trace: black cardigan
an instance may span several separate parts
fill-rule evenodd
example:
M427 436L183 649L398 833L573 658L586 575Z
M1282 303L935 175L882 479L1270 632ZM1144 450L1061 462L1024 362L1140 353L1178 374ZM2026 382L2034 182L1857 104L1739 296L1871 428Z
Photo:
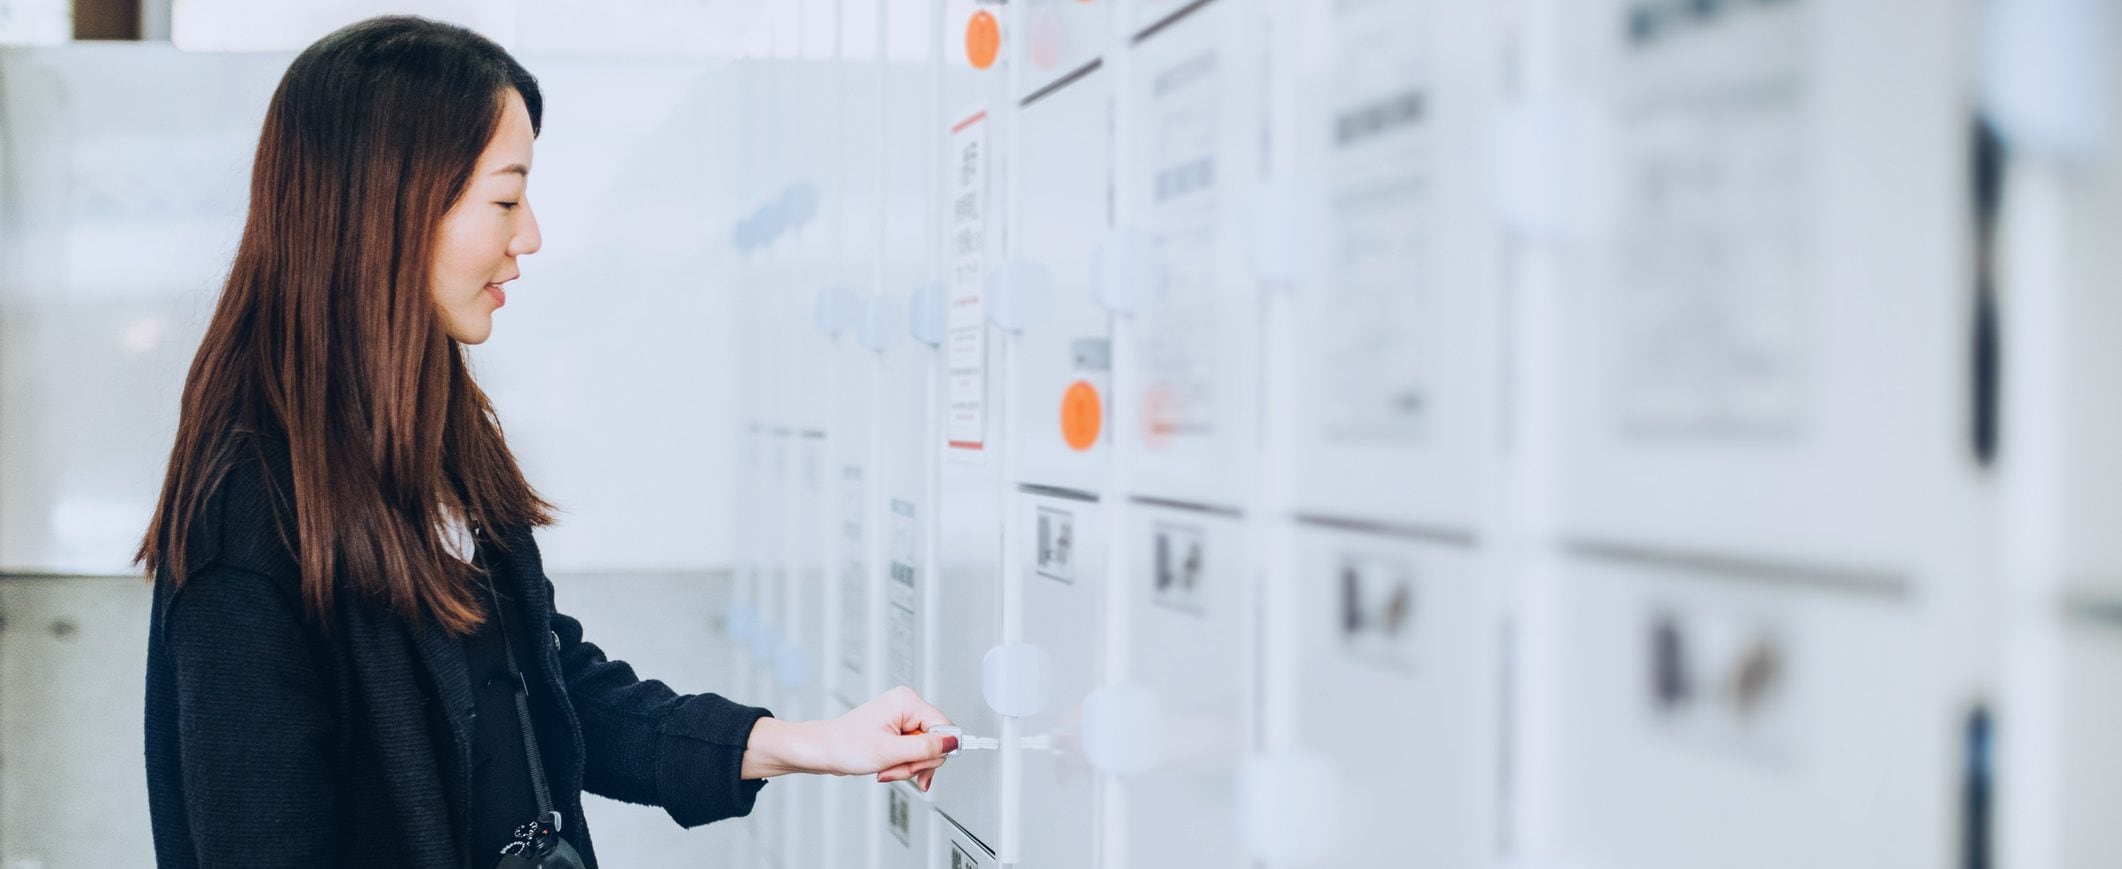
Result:
M158 576L150 628L145 716L145 755L155 847L160 866L486 866L471 859L469 817L474 697L460 644L427 618L418 627L342 590L329 632L303 616L298 569L285 544L294 534L275 524L292 490L284 444L250 439L239 442L247 454L220 484L189 538L190 576L180 592ZM530 657L561 717L536 721L565 837L596 866L579 796L584 790L627 802L658 805L686 827L748 814L764 781L740 781L741 757L755 721L771 713L710 694L681 696L656 680L644 680L582 639L582 625L553 609L553 591L528 528L478 542L498 582L520 596L532 636L550 636Z

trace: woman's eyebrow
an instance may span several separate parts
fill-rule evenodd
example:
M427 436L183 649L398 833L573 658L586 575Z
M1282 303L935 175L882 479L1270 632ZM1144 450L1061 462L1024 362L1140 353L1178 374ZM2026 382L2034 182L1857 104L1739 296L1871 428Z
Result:
M522 175L527 177L528 172L528 168L525 164L516 163L500 168L489 174L495 175L511 173Z

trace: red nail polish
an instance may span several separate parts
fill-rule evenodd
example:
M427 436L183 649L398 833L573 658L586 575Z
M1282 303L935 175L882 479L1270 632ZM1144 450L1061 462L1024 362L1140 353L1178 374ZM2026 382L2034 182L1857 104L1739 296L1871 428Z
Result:
M946 754L957 751L959 747L959 739L955 736L946 735L943 742L944 752Z

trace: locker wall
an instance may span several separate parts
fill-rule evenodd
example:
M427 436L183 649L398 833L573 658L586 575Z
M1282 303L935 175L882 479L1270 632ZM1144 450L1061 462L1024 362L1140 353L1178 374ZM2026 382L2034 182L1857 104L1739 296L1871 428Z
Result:
M2105 294L2112 136L2075 149L1985 151L2050 132L1993 93L1992 29L2029 26L2019 2L1256 0L813 0L786 26L835 38L732 66L762 122L742 125L738 222L809 189L818 216L743 247L738 334L761 363L739 368L746 449L747 571L730 619L775 625L774 655L815 681L759 678L780 699L811 690L825 715L906 683L998 748L952 758L930 792L845 779L762 808L747 865L1544 867L2094 865L2115 857L2104 735L2117 715L2111 521L2113 329ZM2103 66L2051 61L2059 78Z

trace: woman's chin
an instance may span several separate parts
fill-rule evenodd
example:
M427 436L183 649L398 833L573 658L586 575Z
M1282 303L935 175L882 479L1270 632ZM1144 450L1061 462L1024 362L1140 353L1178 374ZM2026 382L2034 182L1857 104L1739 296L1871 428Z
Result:
M462 344L469 345L478 345L483 343L489 338L492 331L492 320L490 314L477 317L469 317L449 324L448 332L453 339Z

